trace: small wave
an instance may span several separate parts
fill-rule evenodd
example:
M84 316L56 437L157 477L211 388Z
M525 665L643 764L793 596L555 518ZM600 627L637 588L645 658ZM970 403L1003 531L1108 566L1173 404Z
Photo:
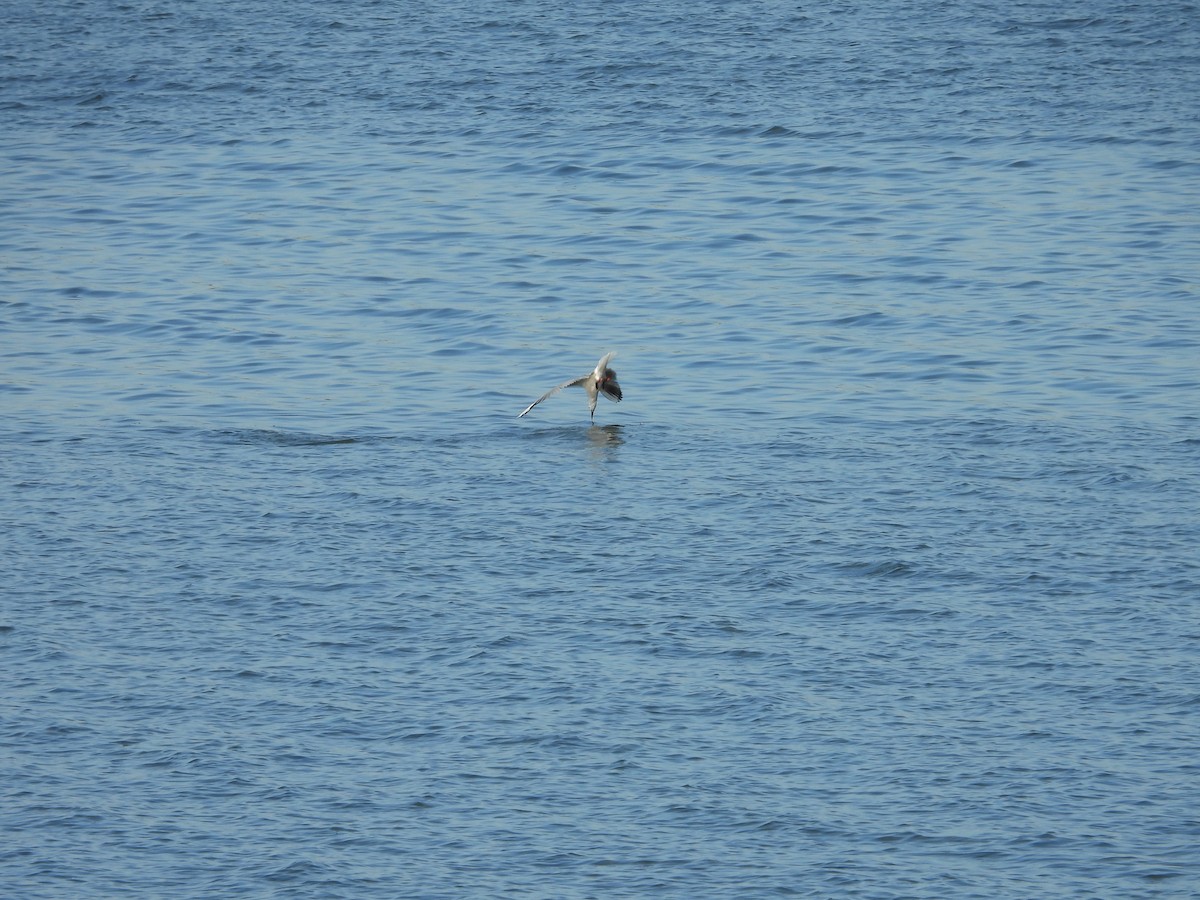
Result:
M362 443L364 439L359 437L288 432L265 429L230 429L211 432L216 438L227 442L241 444L260 444L265 446L288 447L314 447Z

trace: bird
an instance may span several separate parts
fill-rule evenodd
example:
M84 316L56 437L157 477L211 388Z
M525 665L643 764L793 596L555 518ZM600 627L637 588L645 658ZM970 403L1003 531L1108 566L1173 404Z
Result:
M551 389L528 406L518 417L524 417L536 406L562 389L575 386L583 386L587 392L589 400L589 410L593 425L596 405L600 393L616 403L622 400L622 391L616 379L616 371L608 367L609 360L615 355L615 351L610 351L600 359L593 371L579 378L568 381Z

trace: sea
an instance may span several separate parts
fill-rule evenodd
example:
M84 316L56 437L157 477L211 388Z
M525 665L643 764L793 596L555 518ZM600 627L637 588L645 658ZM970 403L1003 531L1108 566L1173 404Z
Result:
M1200 898L1200 9L1194 0L655 0L59 0L0 3L0 892L6 900L117 898L853 898L857 899ZM586 375L612 350L621 403L568 387L518 418L546 390Z

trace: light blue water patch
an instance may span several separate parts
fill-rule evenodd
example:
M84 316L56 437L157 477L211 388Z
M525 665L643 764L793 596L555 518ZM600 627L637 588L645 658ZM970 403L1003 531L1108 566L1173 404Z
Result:
M248 5L76 6L13 11L3 36L0 261L0 543L4 557L0 888L5 896L558 897L1187 897L1196 896L1198 485L1196 21L1184 6L869 7L818 11L771 4L572 8L539 2L400 8L262 2ZM548 388L585 373L611 348L625 398L598 404L594 427L578 387L516 416Z

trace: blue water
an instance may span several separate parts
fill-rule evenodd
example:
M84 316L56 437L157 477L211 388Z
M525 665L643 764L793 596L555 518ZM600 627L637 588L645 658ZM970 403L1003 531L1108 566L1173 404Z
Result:
M5 5L0 41L0 821L0 895L5 897L1200 898L1200 10L1193 3L653 3L98 2ZM578 388L515 416L546 389L587 372L610 349L625 397L589 416Z

